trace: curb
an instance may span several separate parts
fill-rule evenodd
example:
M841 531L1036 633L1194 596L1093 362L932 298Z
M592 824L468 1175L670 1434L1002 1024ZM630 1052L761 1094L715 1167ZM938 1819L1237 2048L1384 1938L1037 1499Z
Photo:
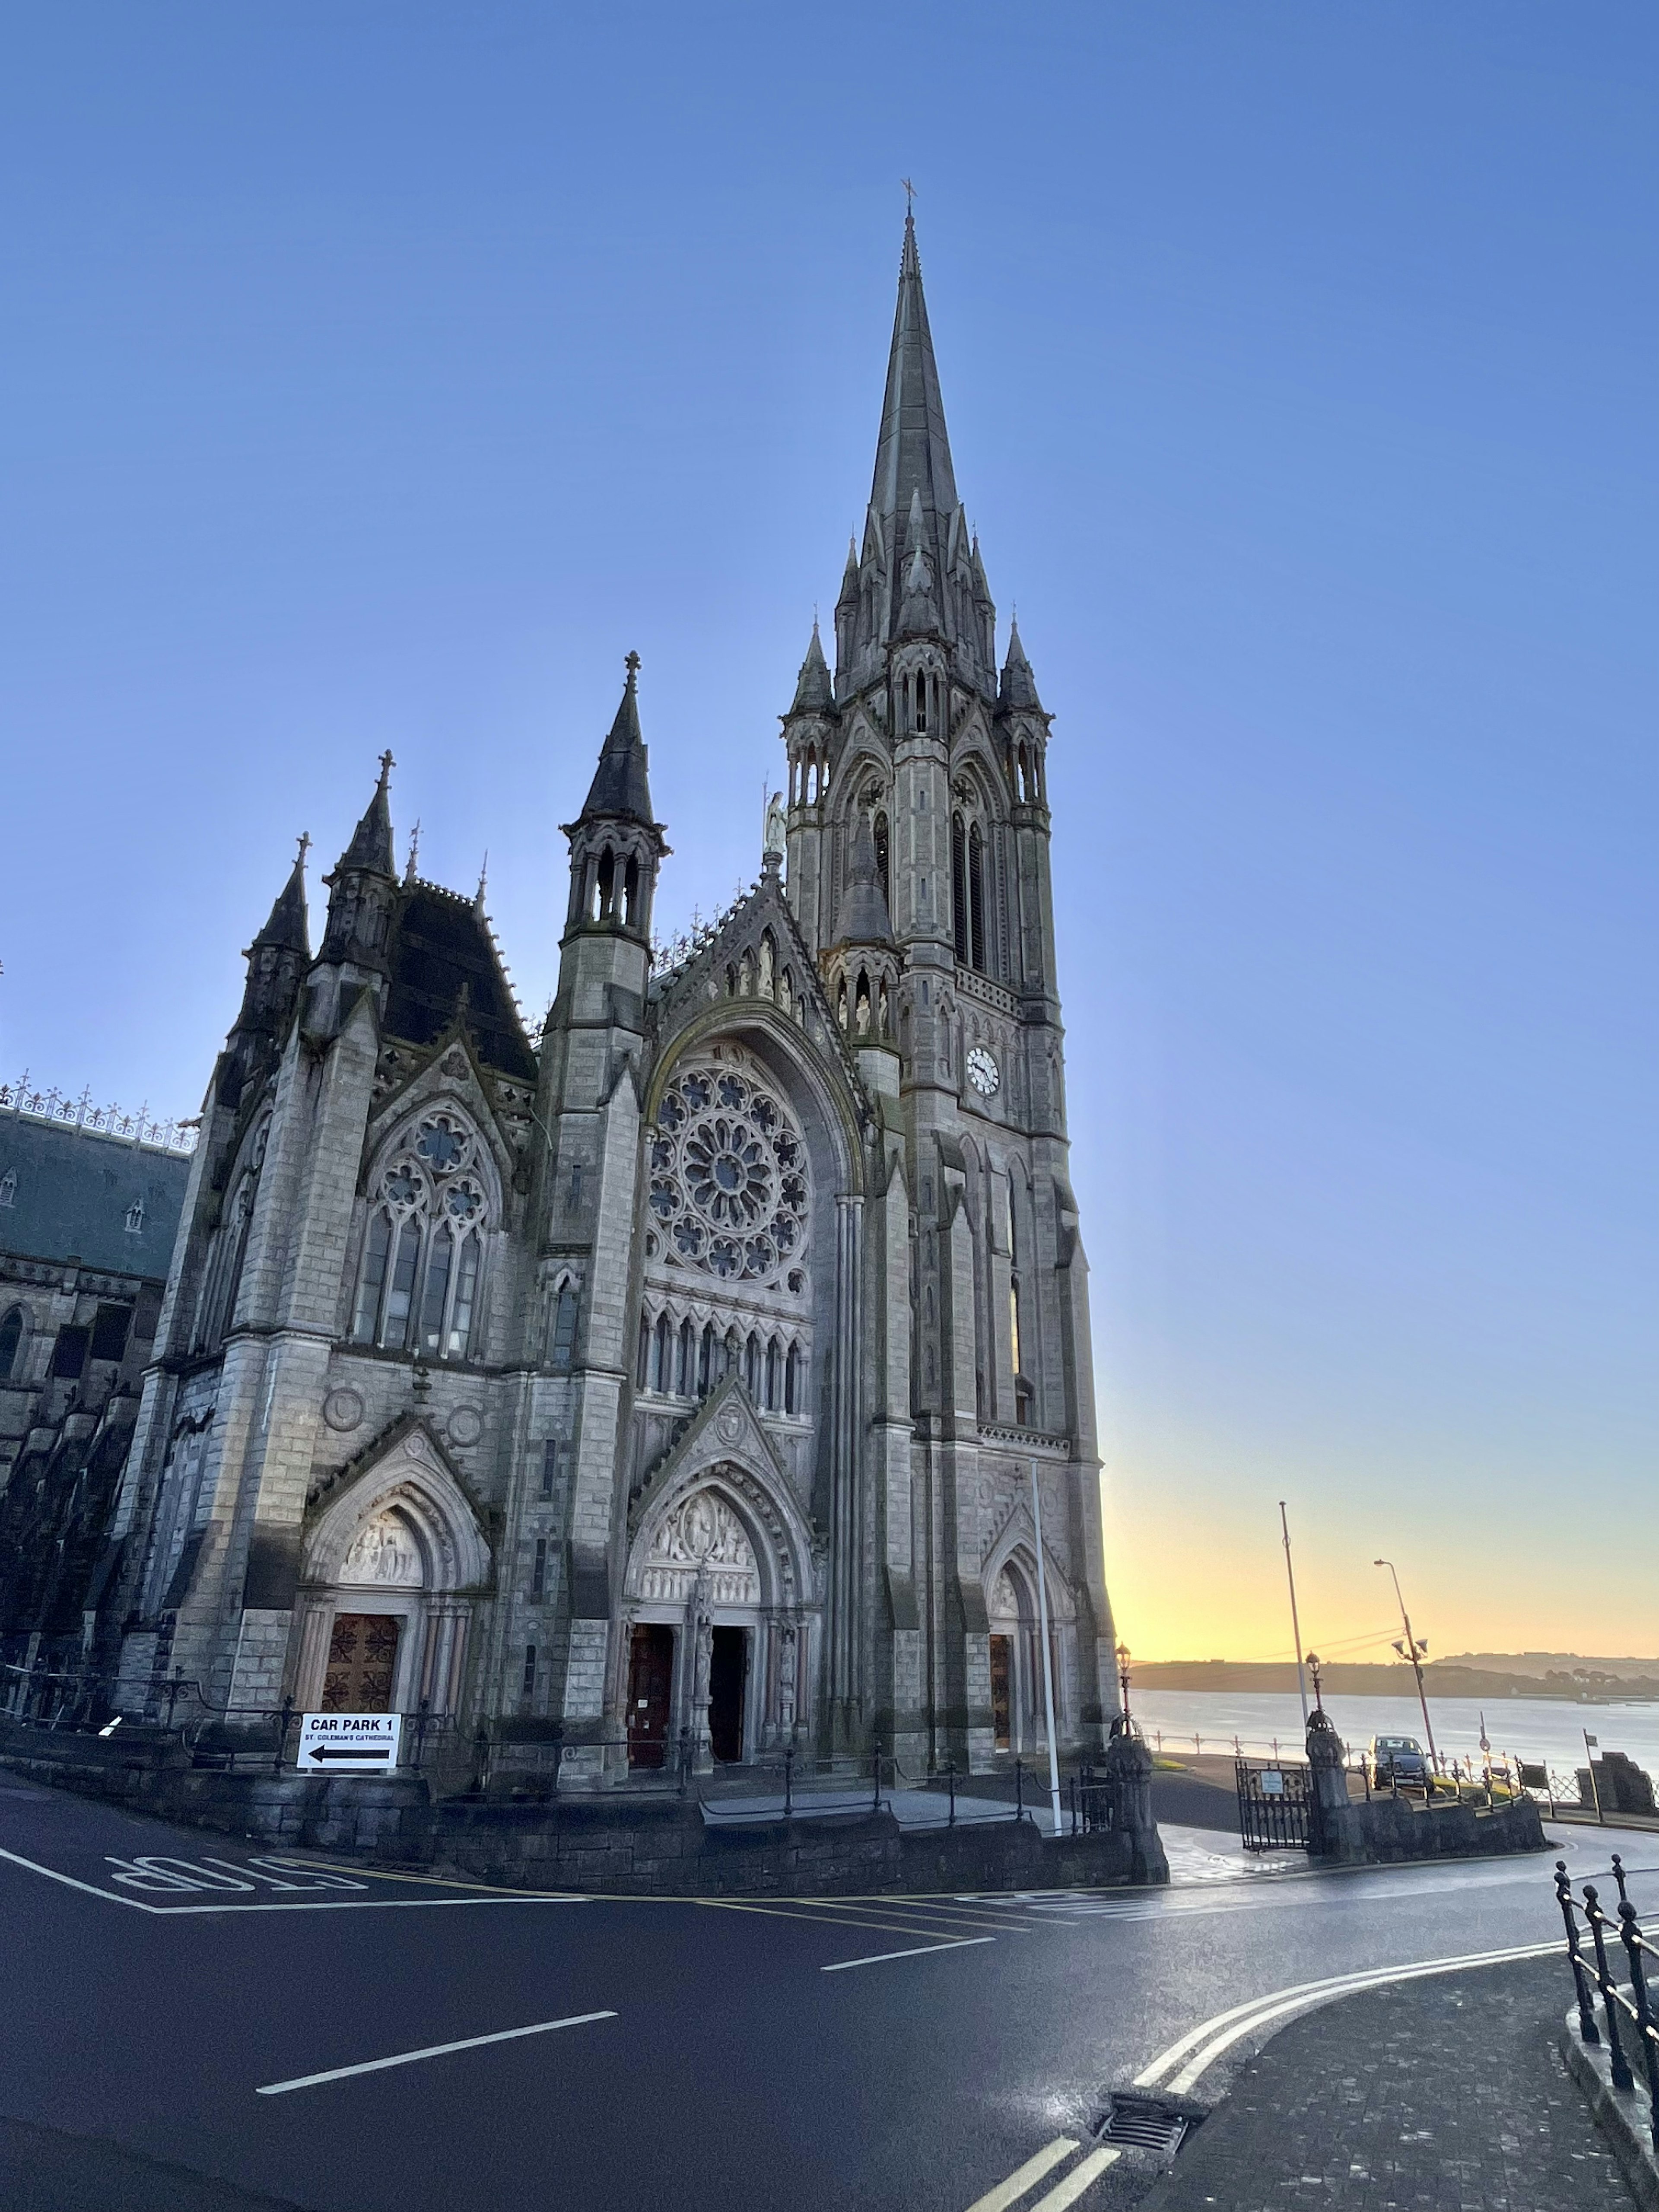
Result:
M1646 2099L1641 2091L1621 2091L1613 2087L1610 2060L1606 2045L1585 2045L1580 2037L1577 2004L1569 2008L1561 2033L1560 2048L1569 2075L1583 2090L1595 2124L1607 2140L1625 2179L1643 2212L1659 2212L1659 2166L1647 2118Z

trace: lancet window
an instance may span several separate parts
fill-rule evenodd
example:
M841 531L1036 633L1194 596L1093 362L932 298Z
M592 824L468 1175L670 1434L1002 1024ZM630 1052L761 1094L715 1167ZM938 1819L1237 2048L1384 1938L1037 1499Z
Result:
M354 1341L444 1359L466 1358L478 1323L485 1233L491 1219L480 1140L459 1115L441 1111L427 1115L404 1133L375 1179L359 1276L352 1333Z

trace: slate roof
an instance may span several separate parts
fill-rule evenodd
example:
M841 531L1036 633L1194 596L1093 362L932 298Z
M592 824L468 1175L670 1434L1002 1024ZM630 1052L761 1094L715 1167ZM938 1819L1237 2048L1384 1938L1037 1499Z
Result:
M538 1071L483 915L474 901L418 880L399 895L390 948L390 990L383 1026L387 1035L421 1047L433 1043L460 1012L463 986L466 993L465 1018L483 1062L498 1072L533 1085Z
M136 1144L132 1140L9 1112L0 1112L0 1191L15 1175L10 1205L0 1205L0 1255L56 1263L76 1258L88 1269L166 1280L191 1168L191 1157ZM142 1226L129 1231L126 1220L134 1206L142 1207Z

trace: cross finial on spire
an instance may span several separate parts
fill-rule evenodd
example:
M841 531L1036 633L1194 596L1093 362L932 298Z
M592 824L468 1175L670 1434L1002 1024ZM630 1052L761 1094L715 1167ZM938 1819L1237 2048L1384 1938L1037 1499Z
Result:
M910 220L913 216L915 190L912 181L907 177L902 180L902 187L906 192L907 201L907 220Z
M635 681L641 664L641 658L637 652L630 650L625 656L625 667L627 671L627 688L631 690L635 688Z
M383 785L387 781L391 769L396 765L394 757L388 748L380 757L380 781Z
M299 836L296 856L296 865L303 867L312 841L308 832L301 832Z

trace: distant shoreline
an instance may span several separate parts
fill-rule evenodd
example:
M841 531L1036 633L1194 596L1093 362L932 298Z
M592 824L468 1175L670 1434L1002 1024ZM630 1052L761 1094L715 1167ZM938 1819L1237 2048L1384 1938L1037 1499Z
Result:
M1433 1696L1498 1701L1511 1697L1597 1705L1659 1703L1659 1670L1651 1674L1615 1676L1587 1668L1582 1674L1562 1669L1539 1674L1472 1668L1443 1662L1424 1667L1425 1689ZM1176 1661L1131 1665L1133 1682L1143 1688L1187 1692L1294 1692L1298 1687L1295 1663L1213 1661ZM1324 1692L1334 1698L1416 1696L1416 1686L1411 1670L1403 1664L1336 1663L1321 1669Z

